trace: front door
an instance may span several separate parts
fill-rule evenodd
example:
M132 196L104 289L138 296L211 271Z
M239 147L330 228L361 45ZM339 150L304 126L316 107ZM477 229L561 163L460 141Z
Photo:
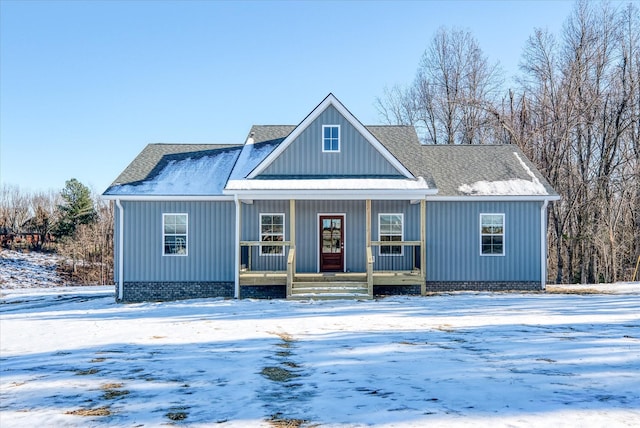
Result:
M340 272L344 271L344 215L320 215L320 225L320 272Z

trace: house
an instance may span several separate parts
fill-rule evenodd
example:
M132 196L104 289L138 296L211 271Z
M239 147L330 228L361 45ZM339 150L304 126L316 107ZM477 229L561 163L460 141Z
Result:
M414 294L450 290L538 290L545 288L547 203L560 198L536 168L517 147L510 145L421 145L412 126L365 126L331 93L296 126L252 126L244 145L149 144L102 195L115 202L115 277L118 301L127 302L209 297L264 298L356 297L369 298L375 295Z

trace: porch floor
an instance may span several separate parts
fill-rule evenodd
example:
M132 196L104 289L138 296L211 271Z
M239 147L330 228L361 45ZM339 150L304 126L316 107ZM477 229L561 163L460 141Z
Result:
M296 273L292 282L290 299L303 299L307 298L330 299L350 298L363 299L373 298L368 291L366 272L334 272L330 273ZM393 286L398 285L422 285L424 280L419 271L378 271L373 273L373 285ZM240 286L256 286L287 285L287 272L279 271L245 271L240 273Z

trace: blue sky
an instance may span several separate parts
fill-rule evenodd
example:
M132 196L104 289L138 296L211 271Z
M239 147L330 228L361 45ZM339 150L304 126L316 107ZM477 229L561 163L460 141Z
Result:
M370 1L317 2L141 1L28 1L0 0L0 181L31 191L63 188L66 180L76 178L100 194L149 142L243 143L252 124L298 124L328 93L333 92L365 125L382 123L374 104L386 87L410 82L435 31L441 27L470 30L491 62L499 62L508 76L515 75L525 41L536 28L547 28L557 36L574 6L574 1L419 1L404 2Z

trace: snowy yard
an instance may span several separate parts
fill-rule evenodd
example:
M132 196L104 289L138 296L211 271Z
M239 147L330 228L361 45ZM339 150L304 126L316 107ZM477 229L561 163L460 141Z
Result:
M563 294L461 293L422 297L395 297L371 301L199 300L121 305L114 303L113 287L12 288L6 280L0 298L0 422L1 428L33 426L159 426L163 425L256 427L261 426L388 427L447 426L637 426L640 419L640 284L626 284L614 289L624 294Z

